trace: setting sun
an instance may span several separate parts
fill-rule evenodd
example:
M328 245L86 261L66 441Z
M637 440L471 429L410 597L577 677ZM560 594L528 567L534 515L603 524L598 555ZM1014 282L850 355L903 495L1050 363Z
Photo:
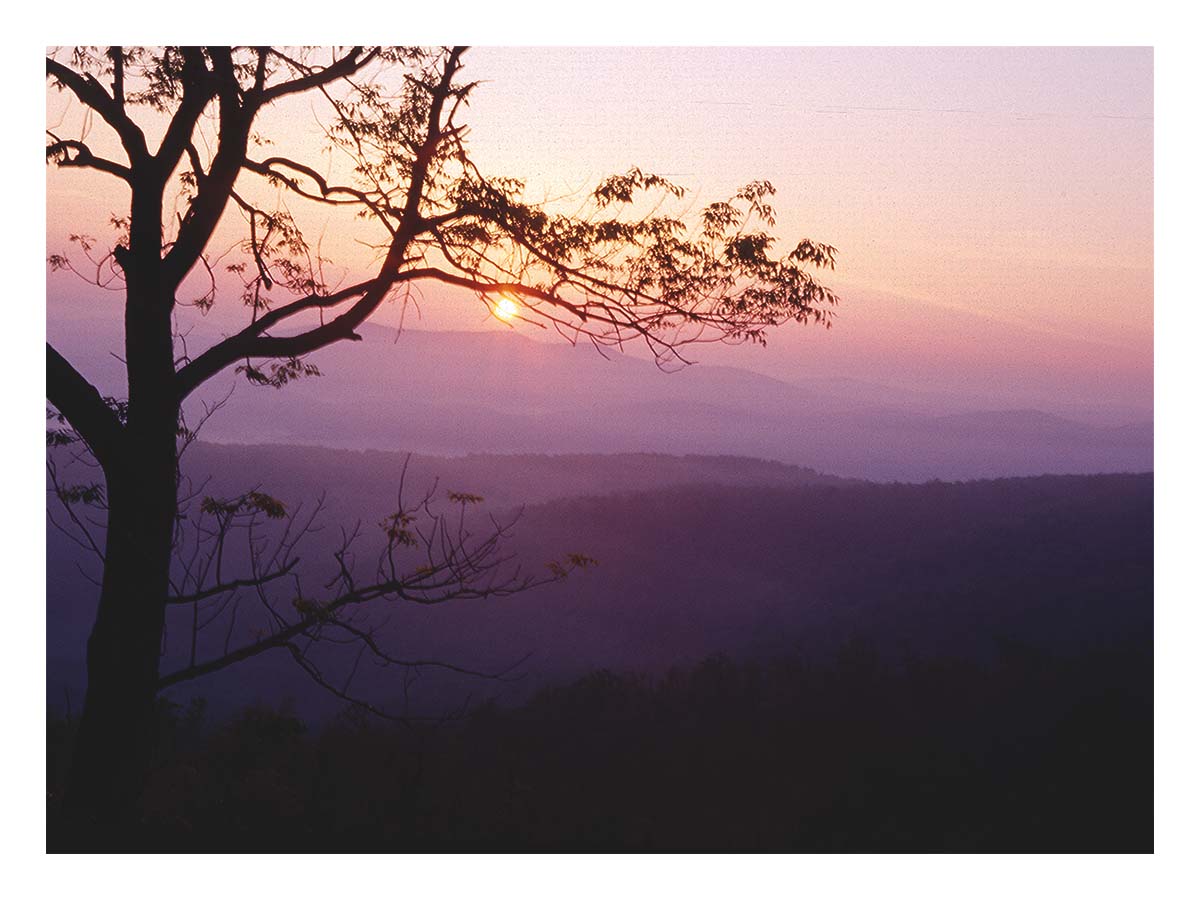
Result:
M511 297L504 296L495 305L494 312L497 317L505 321L508 321L516 317L519 311L519 306Z

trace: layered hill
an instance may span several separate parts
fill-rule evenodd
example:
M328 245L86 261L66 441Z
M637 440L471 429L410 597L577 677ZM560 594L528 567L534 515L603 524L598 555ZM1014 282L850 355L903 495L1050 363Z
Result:
M349 449L406 450L428 455L637 453L730 455L779 460L844 477L891 480L1150 470L1153 465L1153 432L1150 421L1100 424L1028 408L974 406L948 386L942 395L846 378L816 378L792 382L737 368L701 363L666 373L644 358L531 339L509 332L395 332L367 324L358 343L329 347L308 359L324 373L277 390L256 387L228 372L195 398L189 411L194 422L201 414L200 402L224 404L203 430L203 438L224 443L312 444ZM107 321L92 329L55 322L56 340L69 357L114 396L122 391L118 341ZM218 335L191 334L188 346L201 348Z
M546 682L598 668L657 670L720 653L761 656L797 650L820 657L853 640L868 640L893 659L931 654L980 658L1017 645L1069 654L1129 642L1148 647L1152 625L1153 481L1150 475L1050 476L955 483L887 484L844 482L790 466L749 460L634 456L413 458L406 477L417 490L437 476L444 489L476 492L487 498L479 512L503 515L522 497L530 499L507 548L530 571L573 551L594 557L600 564L563 582L513 596L427 608L401 604L387 611L381 632L401 654L452 661L483 669L502 669L529 654L522 681L474 683L425 675L417 694L434 706L471 693L518 698ZM297 448L196 446L187 458L190 476L216 496L258 485L293 508L326 492L324 527L305 544L303 574L315 597L329 578L341 525L365 524L359 559L371 561L381 539L375 526L393 505L401 455ZM82 689L81 662L96 590L73 565L87 563L81 550L51 530L49 552L50 700L55 702ZM268 655L175 692L179 697L198 691L226 708L293 697L304 712L325 716L341 706L295 671L287 654ZM365 666L356 678L380 702L395 700L402 688L400 670ZM251 596L242 608L235 630L246 637L269 626ZM173 618L166 646L176 662L186 643L188 622ZM216 652L224 637L201 643L201 654Z

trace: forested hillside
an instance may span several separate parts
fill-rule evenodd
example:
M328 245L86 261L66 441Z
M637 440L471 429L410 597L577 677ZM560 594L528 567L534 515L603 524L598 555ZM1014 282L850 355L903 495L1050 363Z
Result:
M446 489L482 494L476 521L493 514L508 522L518 495L543 500L524 508L506 545L517 563L535 574L570 552L586 554L599 564L562 582L515 595L435 606L393 605L379 620L383 635L408 654L496 672L522 660L517 681L485 682L424 672L409 701L431 709L455 706L469 695L518 702L543 685L605 667L654 673L717 653L756 659L797 650L823 660L850 639L869 639L888 660L949 654L987 661L1012 643L1068 654L1126 644L1148 647L1152 623L1152 479L1149 475L1055 476L960 483L884 484L841 482L791 467L755 461L635 456L414 459L405 478L418 491L441 476L434 500L445 505ZM300 570L316 597L329 576L343 527L364 523L359 557L369 561L380 538L378 523L394 508L396 483L404 459L397 454L359 454L303 448L226 448L200 445L187 458L191 477L213 497L259 485L293 510L325 492L327 508L302 547ZM86 579L87 553L50 530L50 703L63 707L82 690L82 659L95 589ZM336 713L343 703L313 684L278 651L171 691L175 699L206 695L214 709L229 712L248 702L294 700L300 714L321 718ZM396 702L405 678L394 668L361 667L354 684L379 703ZM178 612L169 620L164 671L189 650L191 622ZM271 626L250 596L231 627L245 636ZM199 656L216 652L227 637L227 617L200 634ZM335 671L352 663L329 658ZM248 484L250 472L269 474ZM236 570L237 548L226 562Z

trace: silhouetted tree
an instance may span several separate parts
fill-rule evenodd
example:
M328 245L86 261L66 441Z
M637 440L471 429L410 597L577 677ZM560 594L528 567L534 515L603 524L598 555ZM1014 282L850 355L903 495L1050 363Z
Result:
M252 551L252 570L240 578L172 568L181 541L179 455L194 434L182 417L183 404L205 381L233 366L255 384L278 387L316 371L304 356L336 342L359 340L356 330L388 299L426 280L472 291L489 307L507 297L506 312L601 347L642 340L665 365L688 343L705 340L762 341L765 329L787 320L828 324L835 297L806 271L834 265L834 249L809 240L776 254L769 182L752 182L727 201L709 204L691 223L660 213L662 200L683 195L678 185L635 168L602 181L571 214L526 200L521 180L486 176L471 161L460 116L476 83L460 79L463 49L202 47L138 48L70 48L47 55L47 78L112 131L120 149L108 155L86 130L76 138L48 131L47 161L116 178L129 192L128 214L114 217L120 236L109 252L97 240L77 235L78 249L96 264L92 279L123 291L127 395L107 398L59 352L47 344L48 399L65 428L50 431L51 444L81 442L103 471L103 484L61 488L66 501L100 503L105 522L99 607L88 645L88 686L67 794L69 807L89 816L128 812L144 778L156 695L162 687L278 647L311 670L305 643L335 629L387 658L368 631L357 631L346 612L374 599L436 601L527 587L528 577L495 573L500 526L479 540L424 504L399 506L384 528L387 546L370 584L357 579L343 555L327 598L296 594L290 611L272 607L269 629L250 643L165 676L158 672L165 616L171 604L193 604L293 576L288 530L271 553ZM285 200L350 209L380 252L374 273L351 284L329 283L322 260ZM302 93L323 106L325 143L352 161L345 179L323 173L318 161L274 155L270 136L255 131L259 113L276 102ZM239 278L249 324L193 356L175 325L184 306L208 311L222 291L220 267ZM212 560L233 528L288 515L269 494L253 490L234 498L196 497ZM233 261L210 247L222 221L239 215L245 227ZM398 568L395 550L426 547L430 559L407 573ZM83 272L82 260L56 252L49 265ZM553 578L585 560L573 559L550 571ZM426 531L414 519L422 509L430 515Z

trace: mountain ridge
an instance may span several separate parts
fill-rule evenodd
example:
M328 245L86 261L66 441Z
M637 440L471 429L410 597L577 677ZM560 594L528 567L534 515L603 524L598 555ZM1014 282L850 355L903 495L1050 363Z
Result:
M778 460L846 478L919 481L1065 472L1141 471L1153 468L1153 424L1100 425L1036 409L961 409L901 390L876 395L887 387L862 383L836 390L821 382L804 386L742 368L702 363L671 373L660 372L650 360L612 353L607 360L589 347L538 341L518 333L405 330L398 341L388 328L372 324L361 343L326 348L309 358L325 374L289 385L282 391L254 387L230 371L197 395L188 413L194 421L201 413L199 403L225 403L201 436L222 443L312 444L326 447L391 449L403 447L425 455L623 453L726 455ZM64 352L119 382L119 367L90 330L77 331ZM117 389L102 382L104 393Z

